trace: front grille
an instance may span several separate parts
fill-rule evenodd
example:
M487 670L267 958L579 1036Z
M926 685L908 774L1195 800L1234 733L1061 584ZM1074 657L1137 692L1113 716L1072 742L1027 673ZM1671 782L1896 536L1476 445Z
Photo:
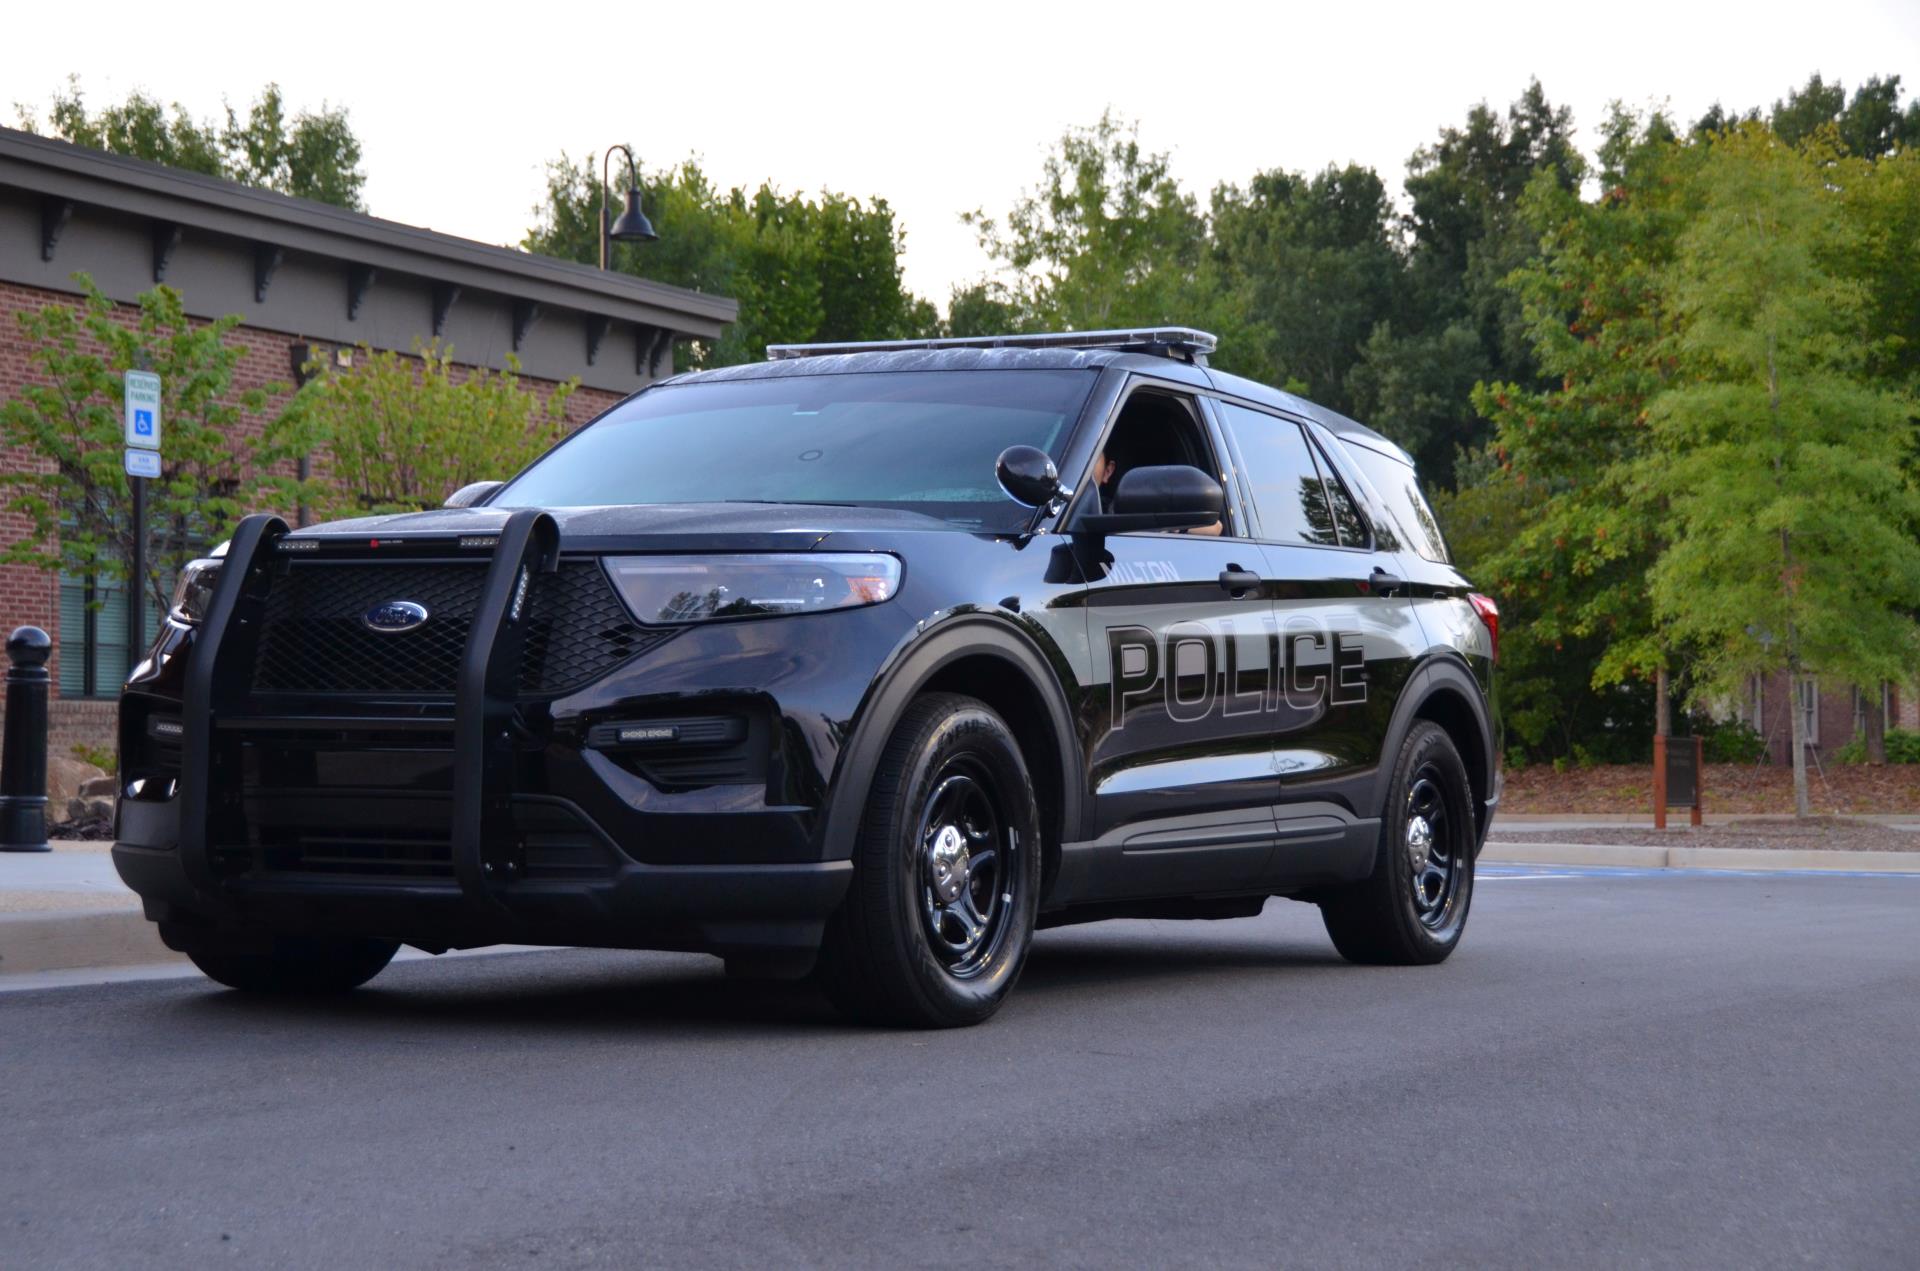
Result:
M267 600L253 683L255 691L330 694L394 694L451 696L487 572L485 561L421 563L295 561L273 581ZM672 634L671 630L648 630L633 622L596 561L564 561L555 573L535 576L518 681L522 693L555 694L588 683ZM389 633L369 630L362 618L375 605L394 600L413 600L428 609L429 620L413 630Z
M323 876L378 880L454 883L453 847L444 828L450 812L444 799L384 799L371 794L337 816L340 823L317 827L305 813L311 800L282 791L260 791L249 796L253 824L248 842L218 845L213 852L216 869L227 877ZM617 855L575 808L556 802L515 800L510 879L561 881L606 877L617 868Z

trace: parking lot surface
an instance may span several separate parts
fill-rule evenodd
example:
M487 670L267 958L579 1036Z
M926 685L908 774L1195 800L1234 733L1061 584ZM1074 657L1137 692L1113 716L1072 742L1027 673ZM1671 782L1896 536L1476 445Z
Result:
M708 957L563 951L400 963L353 997L309 1004L247 1000L192 977L0 994L1 1267L924 1265L1911 1266L1920 1240L1920 878L1487 869L1461 953L1438 969L1361 969L1338 961L1310 907L1274 900L1261 918L1217 923L1124 922L1044 932L1012 1003L986 1027L939 1034L850 1029L807 989L726 980Z

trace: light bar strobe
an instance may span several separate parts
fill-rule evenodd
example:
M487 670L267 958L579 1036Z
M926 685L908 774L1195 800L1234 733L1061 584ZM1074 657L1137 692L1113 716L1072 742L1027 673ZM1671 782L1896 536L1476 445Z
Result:
M1204 365L1207 357L1217 349L1217 336L1190 327L1147 327L1080 332L1062 332L996 336L911 339L887 341L771 345L766 349L769 361L840 354L918 350L1015 348L1036 349L1099 349L1156 354Z

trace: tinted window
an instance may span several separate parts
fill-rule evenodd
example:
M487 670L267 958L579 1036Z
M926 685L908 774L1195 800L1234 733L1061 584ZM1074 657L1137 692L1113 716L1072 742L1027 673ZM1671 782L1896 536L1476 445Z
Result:
M1279 542L1300 542L1332 546L1339 544L1334 512L1328 502L1325 485L1300 427L1289 421L1230 404L1223 404L1224 417L1236 440L1265 538Z
M806 504L844 504L909 509L969 528L1014 529L1031 515L1001 492L994 474L995 458L1010 444L1034 445L1059 460L1067 433L1096 377L1087 372L1033 370L802 375L667 385L641 394L543 456L489 502L494 506L564 507L737 501Z
M1344 446L1375 495L1381 508L1398 528L1398 537L1425 559L1441 563L1449 562L1449 553L1435 517L1419 489L1414 469L1397 459L1357 444Z
M1324 454L1315 446L1315 455L1324 478L1324 485L1334 520L1339 532L1340 545L1350 547L1367 547L1369 542L1366 524L1349 492Z

